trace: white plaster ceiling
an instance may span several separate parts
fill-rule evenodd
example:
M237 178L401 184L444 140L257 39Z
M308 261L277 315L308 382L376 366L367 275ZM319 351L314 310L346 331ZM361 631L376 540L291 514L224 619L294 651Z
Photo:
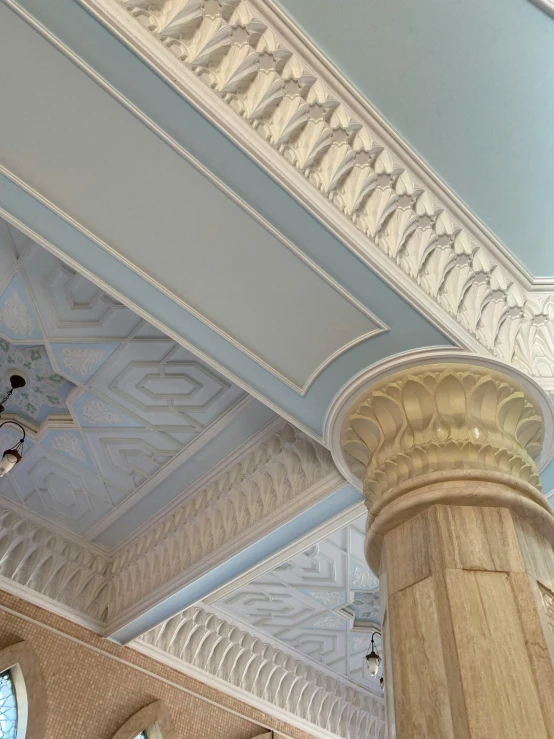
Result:
M154 328L8 224L0 220L0 393L9 388L8 376L16 370L26 377L28 386L12 395L2 420L13 417L23 422L29 431L21 463L0 482L0 494L17 507L79 535L94 538L146 496L156 497L158 482L167 478L168 470L179 477L181 492L187 487L187 463L219 430L224 429L250 400L246 394ZM2 449L20 437L16 429L5 427L0 433ZM152 514L166 502L160 497L159 506L149 507Z
M376 678L371 678L364 659L370 644L372 629L380 625L380 613L378 581L365 564L364 549L366 515L349 524L271 571L215 602L216 608L227 616L271 637L297 652L301 659L309 659L358 684L374 691L379 689L380 671ZM380 638L376 636L376 642L380 649Z

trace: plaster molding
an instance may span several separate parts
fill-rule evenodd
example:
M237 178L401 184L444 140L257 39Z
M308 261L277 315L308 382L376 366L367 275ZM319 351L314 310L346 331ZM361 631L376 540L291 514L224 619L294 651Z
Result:
M534 280L415 154L282 13L266 0L238 0L221 4L167 0L80 0L168 81L260 163L351 248L463 346L510 363L543 380L550 389L554 389L554 293L552 281Z
M550 15L554 17L554 0L532 0L533 3Z
M204 572L216 566L305 509L340 485L341 481L328 451L291 425L286 425L226 470L213 482L199 491L168 517L124 549L115 553L112 566L113 595L110 603L107 633L112 633L140 613L172 594Z
M360 518L367 510L364 502L360 502L314 529L307 535L302 537L249 570L243 575L236 578L203 599L204 604L211 606L250 582L275 569L296 555L301 553L330 535Z
M385 731L383 702L368 692L349 686L318 669L308 666L285 651L219 617L206 608L193 607L186 610L148 632L132 644L134 648L216 687L318 736L352 739L363 736L373 739L383 739Z
M165 517L156 516L124 547L112 553L102 551L88 542L66 537L62 531L54 531L36 517L32 519L9 501L0 510L0 576L4 589L95 630L112 633L164 599L324 498L344 486L344 480L337 472L329 452L302 432L283 422L274 420L232 454L214 471L183 492L179 504L171 504Z
M208 486L222 474L229 467L239 461L268 437L283 429L287 422L278 415L262 427L251 437L216 464L206 473L185 489L182 493L147 520L114 548L112 552L114 555L128 547L170 516L174 511L180 507L200 490Z
M109 580L110 564L109 558L65 538L11 511L0 509L0 575L18 586L26 588L48 599L59 603L77 613L86 615L88 623L103 622L110 595L110 584Z

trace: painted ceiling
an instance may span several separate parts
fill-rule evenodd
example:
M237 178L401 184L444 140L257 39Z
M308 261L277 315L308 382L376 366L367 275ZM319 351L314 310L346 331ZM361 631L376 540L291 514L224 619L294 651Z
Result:
M21 463L0 484L0 494L28 512L79 535L111 546L170 502L198 476L198 456L202 454L205 471L271 419L273 414L167 337L8 224L0 220L0 390L9 388L9 375L16 371L25 377L28 384L9 398L3 418L17 418L29 431ZM7 425L0 433L4 449L21 434ZM216 437L224 431L235 431L224 444Z
M462 2L442 2L438 0L347 0L274 0L337 67L535 277L554 277L553 229L551 216L554 185L554 141L551 124L554 114L554 54L554 18L529 0L466 0Z
M379 690L380 671L375 679L370 676L364 659L369 647L373 630L380 627L380 613L378 581L365 564L364 548L366 517L364 514L353 523L340 529L300 554L296 555L270 572L241 587L215 603L218 610L266 635L270 636L290 649L346 678L373 691ZM380 645L380 637L376 636L376 644Z
M0 161L10 175L0 173L0 207L81 268L95 275L119 300L156 319L168 334L296 424L321 439L325 414L337 392L357 373L388 356L420 348L452 345L431 314L426 318L398 294L394 279L383 279L263 170L77 3L23 1L16 3L44 23L67 47L64 53L10 8L0 4L0 56L0 87L13 104L0 119ZM44 135L36 137L37 124ZM77 65L73 53L84 62Z

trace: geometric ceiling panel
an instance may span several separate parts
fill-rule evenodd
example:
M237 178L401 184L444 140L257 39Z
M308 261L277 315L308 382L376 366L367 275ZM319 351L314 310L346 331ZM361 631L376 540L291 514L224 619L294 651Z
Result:
M185 491L188 459L202 453L205 444L232 421L235 405L247 395L166 336L8 224L0 220L0 265L5 269L0 280L0 394L9 389L9 376L18 371L27 381L25 388L15 391L5 406L5 413L24 424L28 432L22 462L0 482L0 495L76 534L95 537L125 514L132 518L134 504L149 494L155 501L158 476L169 463L183 481L182 489L173 492L174 497ZM20 437L14 429L5 428L0 435L5 449ZM247 438L236 437L236 446L253 434L246 423L243 433ZM156 504L148 506L149 515L155 515Z
M380 672L375 679L370 676L364 659L370 645L372 629L380 625L380 610L378 580L367 567L363 553L366 519L365 514L351 524L346 526L282 564L272 571L237 589L216 602L217 609L253 628L270 636L306 657L371 690L379 690ZM380 648L380 638L376 636L376 642Z

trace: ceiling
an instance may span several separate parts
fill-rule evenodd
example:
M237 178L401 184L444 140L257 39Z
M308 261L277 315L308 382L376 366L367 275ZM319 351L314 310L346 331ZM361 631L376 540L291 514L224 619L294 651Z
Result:
M378 581L365 564L364 548L366 515L362 515L359 519L335 532L266 574L241 587L214 604L219 611L251 628L271 637L301 655L372 691L378 691L381 672L374 679L370 676L364 661L374 628L379 628L380 614ZM376 643L380 648L380 637L376 637Z
M466 0L462 2L395 0L348 0L347 4L329 0L276 0L324 53L535 277L554 277L554 233L551 216L554 168L545 164L554 162L554 140L551 123L554 116L554 56L552 52L554 19L528 0Z
M17 5L27 5L68 46L64 53L11 9L0 3L0 87L11 104L0 119L0 160L8 173L2 181L0 206L59 253L96 277L120 299L153 319L178 341L321 440L325 414L334 396L352 376L386 357L406 351L452 344L431 315L426 318L398 294L394 280L381 278L226 137L75 2L32 3L25 0ZM73 53L78 53L84 64L76 65Z
M535 277L554 277L554 256L551 212L554 187L554 139L551 122L554 117L554 56L552 52L554 19L528 0L467 0L460 2L433 0L349 0L343 3L332 0L274 0L353 84Z
M181 347L4 221L0 221L0 387L9 388L9 375L16 371L26 377L27 385L12 395L3 418L13 417L25 424L29 432L21 462L0 484L0 494L17 506L63 529L111 547L178 497L203 472L208 470L275 416L267 409ZM20 436L15 428L6 427L1 431L4 448Z

